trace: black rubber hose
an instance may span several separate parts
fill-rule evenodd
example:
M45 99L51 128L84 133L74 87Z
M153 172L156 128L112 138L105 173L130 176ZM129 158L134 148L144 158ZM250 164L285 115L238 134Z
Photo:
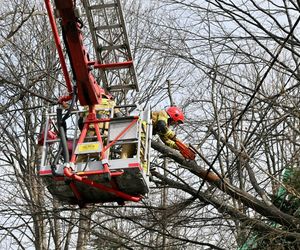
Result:
M71 103L67 111L67 112L62 119L62 122L65 122L67 118L68 119L70 116L71 112L73 109L75 102L76 104L77 96L77 87L75 84L73 87L73 93Z
M59 176L64 176L61 174L56 173L56 166L58 163L60 157L62 153L62 147L61 142L59 148L59 149L57 153L53 162L50 167L51 167L52 175L56 177Z
M73 89L73 94L71 103L69 108L66 114L62 117L62 108L57 108L57 125L59 132L61 140L60 141L59 149L56 155L52 164L51 163L51 168L53 176L62 176L58 174L56 172L56 166L58 162L60 156L63 155L64 161L65 163L69 161L70 157L68 148L67 144L66 129L66 119L70 117L71 111L72 111L77 98L76 86L74 86Z
M59 131L61 142L62 149L62 153L64 160L65 163L68 163L69 161L69 154L68 150L67 141L66 135L64 127L65 123L66 122L62 120L62 108L58 107L60 108L57 108L57 126Z
M63 109L59 108L61 110L57 110L57 125L61 139L59 146L59 149L56 155L55 156L54 160L51 165L51 168L53 176L62 176L64 175L57 174L56 171L56 166L58 163L59 159L63 153L64 162L69 162L65 160L71 157L69 155L68 146L67 148L67 152L66 154L64 149L63 151L64 145L65 143L63 142L67 140L66 135L66 124L65 120L69 117L72 109L76 100L76 96L74 93L71 104L67 112L62 119L62 110Z

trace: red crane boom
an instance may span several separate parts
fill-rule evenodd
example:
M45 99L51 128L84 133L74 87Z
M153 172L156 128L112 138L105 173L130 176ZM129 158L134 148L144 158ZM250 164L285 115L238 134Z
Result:
M83 37L82 37L80 25L74 11L75 8L73 0L55 0L56 10L59 14L63 31L65 33L66 41L69 51L70 62L73 67L78 93L78 98L81 105L90 105L101 104L101 98L104 91L97 82L91 72L90 67L95 63L90 61L89 62L88 54L83 44ZM66 65L63 55L55 22L51 9L50 0L45 0L51 25L55 40L62 64L69 93L69 95L72 91L68 74L65 69Z

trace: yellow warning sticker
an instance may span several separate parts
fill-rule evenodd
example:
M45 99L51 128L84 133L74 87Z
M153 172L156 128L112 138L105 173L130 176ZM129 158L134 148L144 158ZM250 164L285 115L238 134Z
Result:
M79 153L90 152L99 152L100 150L100 144L98 143L84 143L86 144L82 144L78 145L78 151Z

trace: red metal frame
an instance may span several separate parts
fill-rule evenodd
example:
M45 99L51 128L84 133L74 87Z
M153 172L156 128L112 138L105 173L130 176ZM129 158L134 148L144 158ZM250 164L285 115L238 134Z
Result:
M77 173L72 173L71 168L64 168L64 175L72 179L100 189L101 190L109 192L125 200L134 201L140 201L142 197L132 196L120 191L115 188L110 188L102 184L97 183L92 181L87 178L83 178L82 176L86 177L93 174L109 174L110 177L116 177L122 175L123 171L111 172L107 163L103 163L103 170L94 171L93 173L87 173L83 172ZM84 122L84 126L80 136L77 143L83 143L88 131L90 124L93 123L94 127L97 137L97 139L100 143L102 147L102 150L100 154L100 160L107 159L105 152L112 146L116 143L116 141L120 138L138 121L138 117L134 115L134 118L126 128L118 134L114 140L104 147L104 145L98 124L101 122L107 122L111 121L111 118L101 119L97 119L96 114L95 108L92 106L89 111L89 113ZM78 190L71 186L72 191L77 198L80 194ZM77 156L76 156L75 152L73 152L70 163L71 162L75 164ZM112 186L114 181L111 181Z
M84 126L82 130L79 138L77 144L82 143L83 143L89 129L90 124L93 123L97 138L97 141L99 142L103 150L104 146L101 134L99 128L98 123L106 121L109 121L109 119L97 119L96 114L95 107L93 106L89 106L89 113L84 122ZM101 173L107 173L110 175L111 175L108 164L104 162L103 166L103 170L101 170ZM70 162L71 162L75 164L76 163L76 159L77 157L75 153L73 151ZM102 160L107 159L106 156L105 152L101 151L100 158Z
M103 174L103 170L95 170L95 171L79 172L75 173L78 174L76 175L83 176L98 175ZM110 172L111 177L114 177L119 176L123 174L123 171L117 171L115 172Z
M95 182L91 180L72 173L71 169L66 167L64 170L64 175L74 180L88 185L113 194L125 200L137 202L141 200L143 198L140 196L133 196L120 191L106 186L99 183Z
M104 64L94 63L94 68L104 69L109 68L115 69L127 67L128 68L132 66L133 64L133 62L131 61L125 61L127 62L122 62L114 63Z
M57 28L53 14L50 2L50 0L45 0L45 3L48 14L49 19L52 30L54 37L55 42L59 57L62 68L62 69L66 83L69 95L70 96L64 97L62 97L60 101L66 101L71 99L71 93L73 92L73 88L71 82L68 72L61 44Z
M70 182L70 184L69 184L71 189L72 189L73 192L78 201L81 201L82 199L81 195L76 186L74 182Z
M82 143L83 143L91 123L94 123L94 127L97 137L97 139L100 143L102 147L101 156L101 160L106 159L107 159L105 152L112 146L116 143L116 141L122 137L138 120L138 116L134 116L133 118L134 118L128 126L122 131L120 133L116 138L107 145L104 148L104 145L98 124L103 122L107 122L111 121L111 118L101 119L97 119L95 109L92 107L90 107L89 115L87 116L85 122L84 120L84 125L79 138L77 144ZM76 155L77 154L73 153L70 162L71 162L75 164L76 160Z
M134 117L133 121L122 131L121 132L116 138L105 147L102 151L104 152L109 148L116 143L116 141L122 137L133 125L135 123L138 121L138 117Z

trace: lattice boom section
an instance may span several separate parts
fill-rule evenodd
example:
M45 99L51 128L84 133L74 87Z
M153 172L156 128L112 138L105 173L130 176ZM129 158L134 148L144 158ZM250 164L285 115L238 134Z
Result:
M138 90L138 85L128 38L122 9L120 0L82 0L83 8L83 15L87 19L97 59L97 63L95 64L95 68L100 71L100 76L106 88L110 91L117 91Z

